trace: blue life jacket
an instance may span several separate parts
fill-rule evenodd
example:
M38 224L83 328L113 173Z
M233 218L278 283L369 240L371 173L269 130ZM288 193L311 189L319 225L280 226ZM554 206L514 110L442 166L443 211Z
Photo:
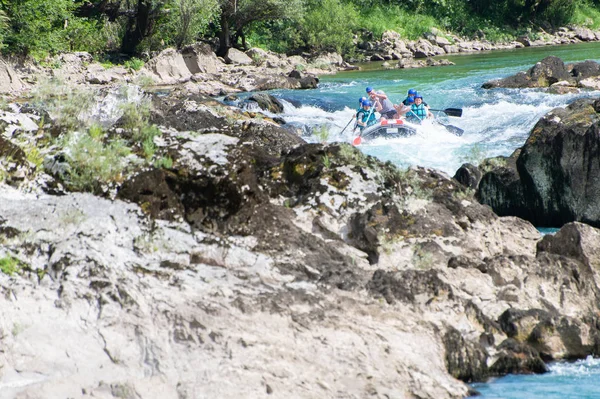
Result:
M427 110L423 104L421 104L417 106L416 104L412 104L411 106L411 110L406 113L406 118L411 122L415 123L419 123L424 120L427 116Z
M371 110L360 109L357 113L357 120L359 120L364 123L366 123L366 126L370 126L376 123L377 119L375 115L375 112ZM365 127L360 125L358 126L361 130Z

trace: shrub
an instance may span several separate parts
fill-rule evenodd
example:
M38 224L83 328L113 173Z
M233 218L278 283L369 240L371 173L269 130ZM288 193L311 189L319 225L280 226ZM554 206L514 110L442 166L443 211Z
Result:
M16 273L20 272L22 268L20 261L16 259L11 256L7 256L0 259L0 271L7 275L11 276Z
M61 145L64 149L67 161L70 167L66 183L74 189L79 191L100 192L102 184L108 184L122 181L127 167L127 157L131 153L123 140L118 139L106 144L102 140L93 137L88 133L76 133L70 133L63 137Z
M4 2L5 12L9 19L10 29L8 29L5 38L5 43L10 51L31 55L38 59L42 59L48 55L63 51L69 51L84 50L92 52L104 48L104 42L101 24L96 21L79 17L74 14L77 4L71 0L21 0L17 1Z
M46 110L54 119L56 124L67 130L75 130L82 126L82 117L87 114L94 102L95 91L90 89L84 89L75 87L64 83L57 79L52 79L41 83L36 87L32 93L32 103L36 106Z
M152 36L145 39L141 44L140 49L147 50L157 50L166 46L173 46L180 48L188 44L195 42L202 34L206 32L211 21L213 21L219 10L218 5L218 0L172 0L168 7L169 11L163 14L159 21L155 23L156 30Z
M436 21L433 17L423 14L406 11L406 10L396 6L394 7L376 7L370 8L361 14L359 21L359 26L364 29L374 34L376 38L380 38L383 33L388 30L393 30L399 33L404 38L415 40L421 37L426 31L430 31L432 27L437 25Z
M596 0L596 4L588 0L589 1L582 1L577 3L575 9L571 18L571 22L576 25L585 26L591 29L596 29L600 28L600 5Z
M545 9L544 8L537 19L540 21L546 21L550 23L553 27L557 27L562 26L567 23L573 18L575 12L576 4L571 0L552 0Z
M136 71L139 71L144 65L144 61L138 58L134 57L129 60L125 61L124 66L129 69Z
M353 32L357 26L358 14L356 10L352 4L343 3L339 0L323 0L312 7L307 13L303 25L306 44L313 49L320 51L331 51L344 52L353 48Z

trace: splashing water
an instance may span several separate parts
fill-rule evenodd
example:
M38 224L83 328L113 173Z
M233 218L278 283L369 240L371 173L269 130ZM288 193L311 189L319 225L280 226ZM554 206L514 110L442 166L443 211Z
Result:
M563 362L554 363L549 366L550 372L542 375L512 375L492 380L488 383L481 383L473 384L474 388L482 394L481 399L563 399L567 398L588 399L595 399L600 398L600 387L597 383L600 377L600 360L591 357L571 363Z
M523 145L536 122L550 110L567 105L579 97L600 97L600 91L583 91L579 93L562 95L550 94L541 89L481 89L481 85L488 80L509 76L521 70L527 70L536 62L548 55L557 55L568 63L587 59L600 60L600 43L588 43L581 45L522 49L500 52L450 56L444 56L455 62L456 66L403 70L373 70L375 63L367 64L364 71L343 73L322 77L318 89L305 91L279 90L270 92L284 103L283 119L291 126L302 131L303 138L310 142L323 141L323 136L312 134L323 127L329 130L326 141L351 143L358 132L353 130L355 114L359 98L365 95L364 87L372 86L377 90L383 90L396 105L403 100L409 88L417 88L432 109L463 108L463 115L459 118L446 116L443 112L434 112L436 119L464 130L463 137L454 136L438 125L420 126L416 136L394 139L378 139L358 146L363 152L402 166L417 165L436 168L452 175L465 161L477 164L487 157L507 156Z

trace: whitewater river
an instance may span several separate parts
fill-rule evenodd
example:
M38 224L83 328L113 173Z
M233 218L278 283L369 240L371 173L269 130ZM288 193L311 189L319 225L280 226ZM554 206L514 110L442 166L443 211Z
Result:
M353 116L360 97L364 95L366 86L384 90L395 104L404 99L408 88L417 88L432 109L463 108L463 116L459 118L450 117L445 121L465 130L463 137L457 137L433 126L424 129L416 136L391 140L381 139L359 147L363 152L402 166L417 165L437 168L451 175L465 162L477 163L486 157L510 154L524 143L532 127L540 117L553 108L564 106L578 97L600 96L600 92L589 92L565 95L552 95L536 89L519 90L513 89L483 90L480 86L489 79L504 77L529 69L536 62L549 55L555 55L567 62L582 61L588 59L600 61L600 43L587 43L577 45L530 48L472 54L464 54L442 57L452 60L456 65L430 68L382 70L380 62L361 65L362 71L339 73L333 76L322 76L318 89L305 91L279 90L270 93L284 101L285 107L283 118L288 122L304 129L306 141L319 141L311 133L314 128L326 127L330 131L327 142L342 141L351 142L355 135L350 126L344 133L340 133Z
M433 127L427 128L414 137L389 140L382 139L359 147L363 152L402 166L417 165L437 168L451 175L465 162L477 163L486 157L510 154L525 142L531 129L541 116L556 107L563 107L579 97L600 97L600 92L589 91L577 94L552 95L536 89L519 90L511 89L484 90L479 87L489 79L505 77L526 70L548 55L555 55L567 62L576 62L588 59L600 62L600 43L588 43L576 45L530 48L484 53L444 56L457 64L452 66L402 70L381 70L381 62L362 65L362 71L341 73L322 77L318 89L305 91L278 90L270 93L284 101L285 109L283 117L288 123L304 130L306 141L319 141L312 133L317 128L326 127L330 131L327 142L342 141L351 143L354 137L350 128L340 134L354 114L360 96L364 96L366 85L385 91L394 103L401 102L409 88L419 89L432 109L463 108L462 118L450 118L446 121L465 130L464 136L457 137ZM573 363L558 363L551 365L551 372L542 376L510 376L474 386L483 394L482 399L553 399L572 398L585 399L600 398L600 360L589 359Z

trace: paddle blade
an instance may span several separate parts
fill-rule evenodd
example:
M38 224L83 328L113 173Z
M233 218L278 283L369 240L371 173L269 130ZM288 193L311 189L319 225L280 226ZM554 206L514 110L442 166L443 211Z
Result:
M464 131L464 130L456 126L450 125L444 125L445 128L451 133L459 137L463 135Z
M361 138L362 137L358 136L353 140L353 145L356 146L361 144Z
M458 117L461 117L462 115L463 110L458 108L448 108L443 110L448 116Z

